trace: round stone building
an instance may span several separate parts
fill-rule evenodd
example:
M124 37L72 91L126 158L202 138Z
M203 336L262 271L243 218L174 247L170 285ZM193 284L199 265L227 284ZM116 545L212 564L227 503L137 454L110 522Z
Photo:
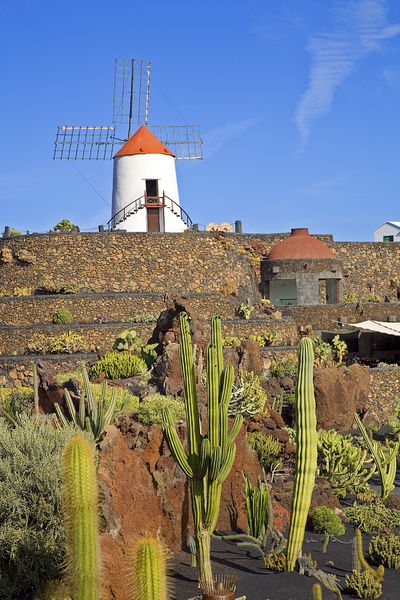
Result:
M261 275L264 297L270 300L272 305L302 305L335 304L341 302L342 288L342 274L340 262L327 245L314 237L310 236L307 228L291 229L291 235L274 246L266 258L261 261Z

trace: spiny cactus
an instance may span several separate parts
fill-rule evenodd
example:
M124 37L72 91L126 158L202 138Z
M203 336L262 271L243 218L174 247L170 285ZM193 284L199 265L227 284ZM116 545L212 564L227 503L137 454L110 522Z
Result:
M293 572L298 554L302 547L306 522L314 484L317 464L317 440L315 402L313 380L313 364L314 360L312 339L304 338L300 342L298 372L295 401L297 441L295 474L287 550L287 570Z
M195 373L188 318L184 312L180 314L181 339L179 350L185 404L187 439L187 452L183 447L168 409L164 409L162 427L169 449L182 470L189 477L197 556L200 578L203 582L212 582L212 573L210 557L210 537L215 528L219 511L222 484L230 472L235 457L236 447L234 442L244 419L241 415L237 415L229 433L227 412L233 384L233 367L229 364L224 370L221 339L221 324L218 316L212 319L212 338L207 350L207 363L208 433L202 436L201 431L197 397Z
M313 589L313 599L316 600L322 600L322 595L321 586L318 584L314 584Z
M389 568L396 569L400 569L400 535L388 534L386 535L373 537L368 548L368 553L374 564L381 564Z
M130 570L129 593L130 600L166 600L170 597L171 583L167 576L167 571L165 550L158 540L147 535L137 543L130 555L129 572Z
M382 594L382 584L378 581L367 571L361 572L354 570L351 575L347 574L346 577L346 585L349 591L356 596L356 598L368 600L379 598Z
M102 395L98 403L94 400L87 372L84 364L82 361L81 368L85 393L80 395L79 407L78 411L76 411L68 390L64 390L65 398L70 418L74 425L83 430L92 431L96 443L99 442L105 426L109 424L113 418L116 402L116 392L115 388L113 389L110 404L106 410L107 382L103 383ZM58 426L68 426L69 424L64 414L62 413L58 403L54 404L59 421ZM85 401L87 404L87 416L86 413Z
M33 365L33 376L34 396L34 412L35 416L39 416L40 413L39 408L39 399L38 386L38 382L37 367L35 362Z
M354 417L370 453L376 465L381 481L381 497L384 501L394 488L394 481L396 474L396 457L399 450L400 441L392 442L390 447L388 440L386 440L386 446L383 445L369 436L359 416L355 413Z
M78 435L75 435L66 446L62 458L62 474L63 504L65 516L66 556L66 573L73 600L98 600L100 589L100 561L98 539L98 494L94 455L94 451L88 442Z
M366 451L352 444L353 437L349 435L343 436L333 429L328 431L322 431L318 437L318 449L322 457L323 461L320 472L322 476L326 476L335 494L340 498L344 498L347 492L357 493L368 489L368 481L374 473L376 469L375 464L372 468L366 469L365 464L373 460L366 460Z
M361 530L357 528L355 532L355 540L354 542L355 546L354 551L354 564L355 570L360 571L363 569L369 573L373 577L378 581L382 580L384 576L384 569L383 565L378 566L376 570L373 569L366 560L363 553L362 537Z

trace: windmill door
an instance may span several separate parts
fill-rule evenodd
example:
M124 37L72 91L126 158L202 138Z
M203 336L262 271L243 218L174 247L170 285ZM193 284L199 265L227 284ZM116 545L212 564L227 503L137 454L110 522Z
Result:
M160 232L160 209L151 207L150 209L148 206L147 211L147 231L150 232Z

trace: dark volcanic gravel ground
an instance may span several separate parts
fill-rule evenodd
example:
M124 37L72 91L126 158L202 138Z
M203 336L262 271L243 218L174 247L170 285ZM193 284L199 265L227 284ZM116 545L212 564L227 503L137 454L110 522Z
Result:
M248 600L312 600L313 596L312 588L317 579L296 573L273 573L264 569L262 560L256 553L236 548L221 540L213 539L212 546L213 572L228 572L237 576L238 582L235 597L245 595ZM323 536L307 531L303 548L304 553L310 552L320 568L337 576L344 586L345 574L352 570L352 546L351 541L354 535L354 527L349 524L345 535L339 538L349 543L330 542L326 554L322 554L322 546ZM190 555L183 553L176 553L173 568L175 576L175 594L176 600L185 600L199 594L196 577L196 570L190 567ZM400 600L400 570L385 569L382 600ZM322 587L323 600L333 600L338 598L332 592ZM366 554L370 537L364 534L364 550ZM344 591L342 595L344 600L353 598ZM333 561L334 567L328 567L324 565L328 561Z

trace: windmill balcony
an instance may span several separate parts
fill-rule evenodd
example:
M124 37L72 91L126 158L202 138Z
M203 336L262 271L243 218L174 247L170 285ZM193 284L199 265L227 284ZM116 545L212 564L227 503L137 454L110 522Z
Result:
M137 213L141 209L167 209L182 221L187 228L191 229L193 224L191 219L186 211L181 207L179 203L175 201L163 193L163 196L151 196L145 193L144 195L129 203L112 216L107 225L109 231L115 229L117 225L125 221L131 216Z

